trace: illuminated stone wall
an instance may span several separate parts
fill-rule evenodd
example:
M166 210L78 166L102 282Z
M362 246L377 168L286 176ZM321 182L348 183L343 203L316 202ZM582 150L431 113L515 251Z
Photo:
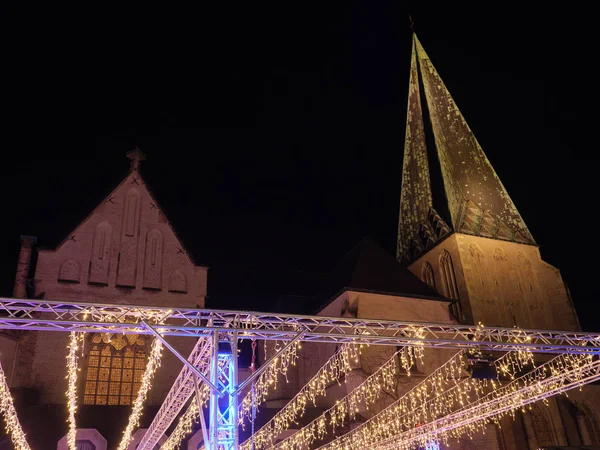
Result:
M157 306L204 307L207 285L207 269L194 264L143 181L136 166L112 193L80 224L68 236L55 250L40 250L35 273L35 295L47 299L86 302ZM25 361L26 344L35 349L33 365L28 368L28 377L14 377L13 385L38 389L41 403L65 403L66 379L66 349L68 334L48 332L25 333L22 339L22 350L17 358L17 366ZM165 349L162 363L149 396L148 404L160 404L182 367L180 361ZM195 340L184 338L169 338L169 342L186 355L191 351ZM80 388L84 386L86 356L83 355Z
M448 295L447 286L440 268L440 257L445 250L450 253L458 287L459 300L463 315L462 319L472 323L482 323L487 326L518 326L522 328L531 328L573 330L579 329L577 318L558 269L543 261L538 248L533 246L461 234L453 234L433 248L408 267L417 276L421 276L423 264L429 263L433 269L436 289L443 295Z

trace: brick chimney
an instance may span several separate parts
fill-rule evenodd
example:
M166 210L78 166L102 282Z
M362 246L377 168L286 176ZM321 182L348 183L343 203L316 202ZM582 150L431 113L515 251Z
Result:
M33 248L38 238L31 236L21 235L21 247L19 255L13 293L13 297L18 298L27 298L27 280L30 267Z

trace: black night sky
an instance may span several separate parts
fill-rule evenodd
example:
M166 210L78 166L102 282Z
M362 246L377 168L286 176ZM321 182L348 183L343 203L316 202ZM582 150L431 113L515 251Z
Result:
M129 170L125 152L138 145L148 156L142 173L197 262L214 267L230 262L250 266L326 270L364 235L370 236L391 253L395 250L411 39L407 13L412 12L418 35L536 239L546 260L563 271L585 329L600 331L594 316L600 289L593 257L600 251L596 234L597 144L589 137L597 126L588 114L596 89L592 27L585 23L586 11L524 10L502 2L469 9L439 9L434 3L413 7L403 2L339 2L279 2L267 6L259 2L215 2L221 5L195 9L116 9L108 11L57 6L5 5L3 16L1 152L2 234L0 238L0 295L11 296L20 234L37 235L41 245L53 245L83 219ZM230 306L258 309L267 306L259 303Z

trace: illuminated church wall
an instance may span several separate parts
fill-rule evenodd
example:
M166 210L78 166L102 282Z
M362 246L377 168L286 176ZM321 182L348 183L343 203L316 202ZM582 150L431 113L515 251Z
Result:
M473 323L481 322L488 326L504 326L511 327L515 325L524 328L559 329L572 330L578 329L577 318L558 269L543 261L538 248L534 246L473 236L457 233L444 240L410 265L409 269L417 276L422 276L424 264L430 264L433 270L437 290L442 294L450 297L444 272L441 262L441 255L445 250L451 255L460 303L465 319Z
M175 234L162 211L147 189L137 169L137 165L132 163L132 171L108 197L54 250L40 249L35 274L35 295L44 299L155 306L204 307L206 293L207 269L194 264ZM15 377L13 385L39 389L41 403L64 403L67 388L65 362L68 333L36 332L24 336L17 361L27 376ZM181 363L169 352L164 351L160 373L149 395L149 404L160 404L182 367ZM93 349L92 336L87 336L85 354L81 362L80 390L83 396L89 351ZM184 354L189 354L194 344L194 339L172 338L168 341ZM117 344L100 342L97 350L109 346L115 355L125 356L126 349ZM146 336L142 350L149 355L151 339ZM27 362L27 351L35 355L33 362ZM28 340L30 349L25 348Z

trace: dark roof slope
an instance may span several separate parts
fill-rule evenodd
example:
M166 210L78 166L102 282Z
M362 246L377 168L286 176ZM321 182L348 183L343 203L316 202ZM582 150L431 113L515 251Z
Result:
M320 310L344 290L351 290L418 298L441 301L451 301L440 295L430 287L424 283L370 238L364 238L341 259L332 271L318 296Z

